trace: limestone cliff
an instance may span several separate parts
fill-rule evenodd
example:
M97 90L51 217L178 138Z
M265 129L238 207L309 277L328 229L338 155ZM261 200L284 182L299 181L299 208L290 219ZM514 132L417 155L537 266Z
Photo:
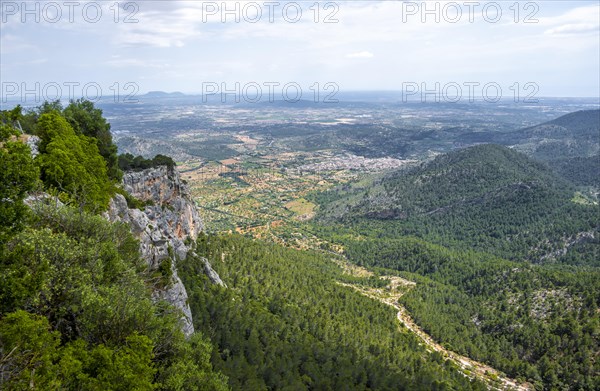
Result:
M164 260L169 260L173 272L170 284L163 288L157 288L155 295L173 304L183 312L182 323L182 330L188 336L194 332L191 313L187 300L187 293L177 273L176 263L178 259L184 259L190 249L189 245L203 229L203 223L191 198L187 185L182 182L177 171L163 166L138 172L126 172L123 178L123 188L134 197L148 204L141 210L128 207L125 197L118 194L111 200L106 217L111 221L121 221L130 225L133 233L140 241L140 251L151 270L156 270Z

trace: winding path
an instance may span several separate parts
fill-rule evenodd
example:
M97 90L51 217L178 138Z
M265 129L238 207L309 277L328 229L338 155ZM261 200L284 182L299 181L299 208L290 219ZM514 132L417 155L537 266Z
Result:
M504 390L527 391L534 390L533 385L526 383L521 383L508 377L496 369L467 357L446 349L437 342L414 322L404 307L400 305L398 301L401 296L417 284L416 283L396 276L381 276L380 278L390 281L386 288L372 288L339 282L338 284L352 288L364 295L388 305L398 310L397 318L404 327L418 336L424 343L430 352L438 352L456 364L462 373L469 378L475 377L484 382L491 390ZM364 276L374 275L364 268L342 262L338 260L333 260L348 274Z

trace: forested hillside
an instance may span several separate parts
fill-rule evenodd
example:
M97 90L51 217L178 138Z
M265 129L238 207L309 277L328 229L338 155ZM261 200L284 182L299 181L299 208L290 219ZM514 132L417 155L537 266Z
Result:
M538 160L546 163L564 178L579 186L591 186L598 187L600 167L599 145L600 135L600 110L583 110L564 115L551 121L516 131L498 135L494 139L498 142L508 145L513 145L517 150L521 151Z
M520 150L541 161L551 161L559 159L578 157L587 157L598 154L600 147L598 143L600 135L600 110L583 110L564 115L551 121L531 127L501 135L499 139L511 145L515 145Z
M108 126L100 111L89 102L77 101L62 109L59 104L45 104L37 110L24 114L19 107L0 114L0 389L70 390L205 390L226 389L225 377L213 371L209 359L212 345L199 333L186 340L180 329L180 313L168 303L152 297L156 277L140 257L138 243L125 225L110 223L96 213L105 210L112 195L117 191L121 173L117 166L116 148L112 143ZM36 147L34 136L40 137ZM22 134L22 128L31 134Z
M527 380L539 389L596 389L600 386L598 374L600 369L596 356L599 349L600 300L599 208L596 199L582 197L572 184L559 177L549 168L503 146L482 145L442 155L413 169L400 171L314 195L312 199L321 205L320 217L311 227L312 232L343 249L348 259L360 265L391 270L417 283L415 288L401 298L401 302L425 331L449 348L505 371L508 375Z
M225 288L211 284L202 272L202 263L189 257L180 267L183 281L188 289L196 328L209 334L216 347L212 356L213 366L228 376L233 389L244 390L291 389L354 390L415 390L486 389L482 384L468 379L450 362L438 354L427 352L415 335L399 327L394 311L389 307L360 294L351 288L339 285L339 281L367 284L377 283L378 279L357 279L343 275L340 268L329 259L332 255L288 249L281 246L236 236L206 236L199 238L196 254L207 258L229 287Z
M526 262L508 261L488 254L465 250L455 250L437 245L415 238L378 238L361 234L358 240L354 231L348 230L344 236L341 229L335 227L329 237L345 247L345 254L352 262L372 268L384 268L387 275L396 270L403 277L417 282L415 288L402 297L401 301L420 326L448 348L489 364L513 377L527 380L542 389L556 387L581 387L591 389L599 386L596 374L600 368L594 357L600 346L598 340L600 277L597 268L532 265ZM327 237L327 232L321 232L322 237Z
M595 264L600 257L597 245L600 209L595 199L578 198L574 186L558 176L546 166L505 147L494 145L482 145L441 155L411 170L398 171L373 180L315 195L314 199L321 204L321 221L338 221L359 226L359 232L395 237L406 235L419 236L440 244L463 248L472 248L516 260L529 260L535 263Z

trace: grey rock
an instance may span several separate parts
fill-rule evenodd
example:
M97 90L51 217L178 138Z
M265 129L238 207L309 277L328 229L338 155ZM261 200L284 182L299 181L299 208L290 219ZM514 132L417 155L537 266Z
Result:
M205 273L211 281L212 282L217 285L224 286L222 287L227 287L227 286L221 279L217 272L213 269L211 265L207 259L203 257L201 257L202 262L204 263L204 267Z
M51 196L50 194L44 192L40 192L36 193L31 193L22 201L31 208L35 210L38 206L43 205L51 205L57 207L63 207L64 203L59 200L57 196Z
M37 136L32 135L28 135L26 140L26 144L30 147L31 151L31 155L34 159L39 153L39 151L38 147L40 140L41 139Z
M172 267L173 271L172 284L164 290L159 290L154 293L154 297L158 299L162 299L172 304L181 310L183 314L181 321L181 329L185 336L189 336L194 333L194 329L192 316L188 301L188 296L184 285L178 275L176 267Z
M146 206L144 210L130 209L124 196L117 194L110 202L106 217L109 221L119 221L129 224L134 235L140 240L140 252L151 270L156 270L164 259L170 258L173 272L171 283L165 288L154 291L154 299L163 299L174 305L182 311L182 330L187 337L194 332L191 312L187 301L188 297L184 285L177 274L176 261L185 258L190 249L186 242L191 243L204 228L203 223L191 198L188 188L181 180L178 172L164 167L157 167L138 172L126 172L123 178L123 188L133 196L143 201L150 201L151 205ZM210 267L213 273L220 279Z

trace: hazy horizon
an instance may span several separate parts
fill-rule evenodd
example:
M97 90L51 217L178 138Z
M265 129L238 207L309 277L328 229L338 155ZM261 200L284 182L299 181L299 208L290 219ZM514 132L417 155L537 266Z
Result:
M343 92L399 91L415 85L450 96L466 95L470 87L478 97L484 85L492 85L490 93L505 97L600 97L600 4L591 1L467 2L338 1L330 2L196 2L188 1L116 2L19 2L3 0L0 6L0 78L3 102L29 94L40 98L137 95L156 90L197 94L218 86L219 92L249 89L251 94L260 85L264 92L273 86L280 88L290 83L305 96L318 92L322 97L334 91Z

